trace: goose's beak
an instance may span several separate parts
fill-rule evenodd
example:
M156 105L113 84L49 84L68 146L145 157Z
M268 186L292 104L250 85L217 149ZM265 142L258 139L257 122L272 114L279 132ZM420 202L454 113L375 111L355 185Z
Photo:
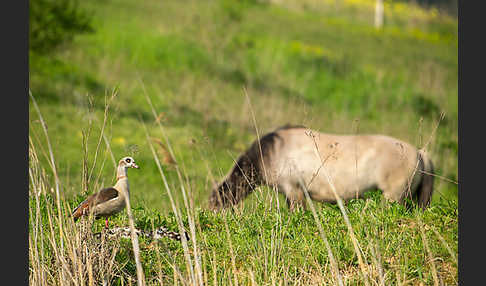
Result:
M132 164L133 168L139 169L139 166L134 163L133 162L133 166Z

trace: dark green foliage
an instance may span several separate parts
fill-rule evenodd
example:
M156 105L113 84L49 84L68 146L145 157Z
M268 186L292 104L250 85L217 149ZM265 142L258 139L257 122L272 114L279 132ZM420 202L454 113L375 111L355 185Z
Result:
M31 0L29 10L29 50L41 53L47 53L62 44L72 40L75 34L94 31L91 25L91 16L84 10L78 7L78 0Z

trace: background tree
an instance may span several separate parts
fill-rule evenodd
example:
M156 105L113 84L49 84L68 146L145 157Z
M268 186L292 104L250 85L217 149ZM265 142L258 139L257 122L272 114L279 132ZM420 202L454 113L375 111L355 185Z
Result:
M91 25L91 15L79 8L77 0L31 0L29 10L29 50L40 53L46 53L56 48L65 43L70 42L75 34L94 31Z

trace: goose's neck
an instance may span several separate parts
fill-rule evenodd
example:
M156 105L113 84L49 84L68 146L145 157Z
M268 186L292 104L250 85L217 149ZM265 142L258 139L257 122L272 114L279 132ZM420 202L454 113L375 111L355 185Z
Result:
M117 181L114 187L123 193L129 194L129 187L127 173L127 168L123 167L124 166L119 166L117 169Z
M117 171L117 180L124 179L122 178L127 178L127 168L123 166L118 166Z

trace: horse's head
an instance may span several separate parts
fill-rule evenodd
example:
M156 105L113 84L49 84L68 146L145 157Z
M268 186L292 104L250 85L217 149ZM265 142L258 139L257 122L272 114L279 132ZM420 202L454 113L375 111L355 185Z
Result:
M216 211L234 204L236 203L236 196L235 189L232 183L226 180L214 187L213 186L212 192L209 199L209 208Z
M235 205L245 198L249 194L254 190L256 186L261 184L262 178L258 167L259 165L259 156L258 145L253 144L253 146L238 158L237 162L222 182L213 188L209 200L209 208L213 210L219 210L226 207Z

